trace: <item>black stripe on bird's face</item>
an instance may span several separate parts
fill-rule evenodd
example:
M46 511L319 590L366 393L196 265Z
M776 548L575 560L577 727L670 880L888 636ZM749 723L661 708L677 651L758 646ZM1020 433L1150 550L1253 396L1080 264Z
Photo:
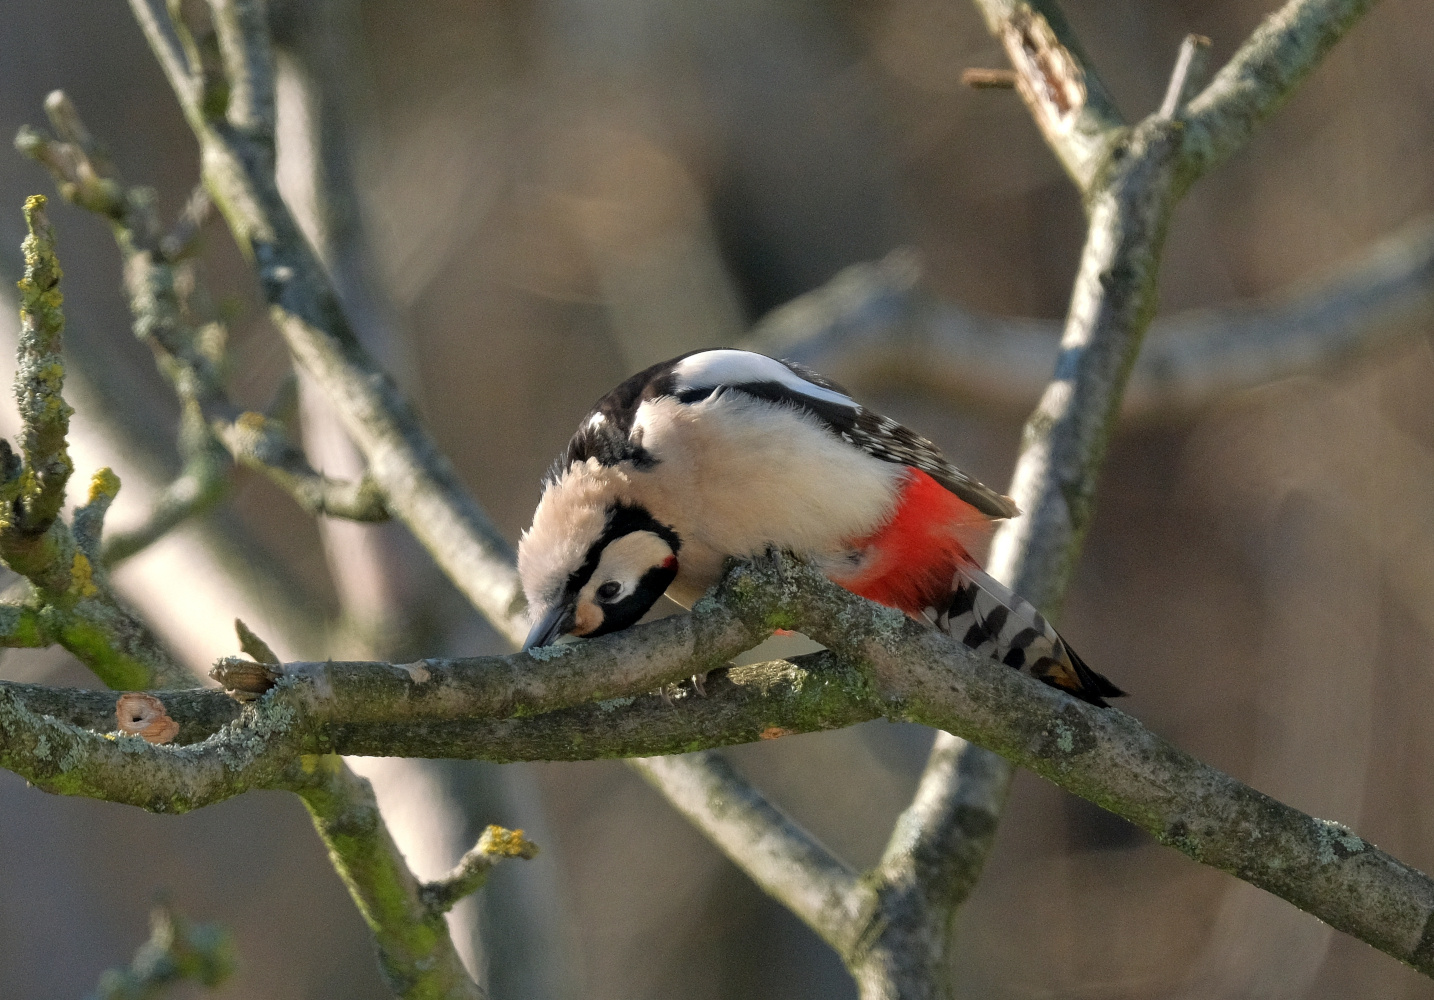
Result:
M541 613L524 649L545 645L567 634L590 638L622 629L636 623L658 600L677 576L680 539L671 528L656 521L643 507L619 504L610 511L603 532L591 546L583 563L570 575L561 595Z
M677 574L678 567L676 557L670 557L665 563L650 569L642 576L634 590L611 603L596 602L602 611L601 624L582 635L590 638L621 630L637 623L666 591Z

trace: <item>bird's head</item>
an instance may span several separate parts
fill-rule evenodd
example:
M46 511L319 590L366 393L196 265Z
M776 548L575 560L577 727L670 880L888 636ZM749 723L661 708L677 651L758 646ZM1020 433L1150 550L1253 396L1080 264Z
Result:
M573 464L565 473L548 483L530 529L523 535L519 548L519 571L534 623L523 649L551 644L565 634L592 638L634 625L666 591L678 572L679 535L628 496L625 477L591 462Z

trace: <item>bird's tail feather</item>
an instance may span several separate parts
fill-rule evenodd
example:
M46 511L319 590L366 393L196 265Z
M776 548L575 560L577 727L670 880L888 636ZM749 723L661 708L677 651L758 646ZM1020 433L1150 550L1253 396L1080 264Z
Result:
M979 568L968 564L957 573L946 609L939 610L936 626L972 648L1095 705L1106 708L1105 698L1122 696L1124 692L1106 678L1092 670L1064 641L1051 624L1029 603Z

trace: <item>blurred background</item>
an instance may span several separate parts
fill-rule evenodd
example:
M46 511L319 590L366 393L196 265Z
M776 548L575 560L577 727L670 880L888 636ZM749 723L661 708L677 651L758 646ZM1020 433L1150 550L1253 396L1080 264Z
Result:
M281 89L283 185L326 253L364 335L406 385L475 494L514 541L537 501L541 476L591 402L632 370L687 349L736 343L763 314L859 263L915 247L931 295L992 314L1061 317L1084 233L1080 203L1014 93L963 89L962 68L1006 65L971 5L960 0L477 0L270 3L286 56ZM1304 811L1343 822L1415 867L1434 868L1434 364L1422 329L1369 356L1177 412L1129 420L1113 445L1061 628L1088 661L1133 694L1121 707L1182 747ZM838 998L856 995L838 961L811 933L754 887L622 764L363 763L421 876L446 869L488 821L526 829L545 851L521 871L504 871L456 921L461 948L486 970L495 998ZM1029 775L1019 777L987 874L958 921L961 995L992 997L1434 997L1434 984L1279 901L1157 845L1141 832ZM182 818L45 795L0 773L0 980L13 998L80 996L142 941L154 892L236 933L242 971L218 995L262 999L385 996L364 928L294 796L256 792ZM1165 256L1163 314L1259 297L1320 275L1434 207L1434 20L1418 0L1381 4L1237 158L1201 183L1178 210ZM235 648L228 622L239 613L288 657L478 653L502 648L395 527L317 526L262 479L242 471L228 503L129 562L116 579L196 670ZM64 87L131 183L151 184L172 216L198 178L194 141L122 0L0 1L0 137L42 120L45 93ZM113 239L99 220L57 203L80 473L114 463L127 484L112 523L136 519L176 467L174 396L129 330ZM930 731L882 723L733 750L738 765L852 864L873 863L921 771ZM1181 36L1207 34L1222 64L1274 0L1069 0L1065 9L1128 118L1157 107ZM929 435L979 479L1005 485L1031 398L969 404L883 382L851 387L869 403ZM232 395L262 409L289 369L241 259L221 225L208 238L201 273L229 326ZM6 290L19 276L23 196L54 189L44 171L16 153L0 153L0 269ZM9 679L94 685L67 653L6 652L0 674ZM353 465L341 436L306 390L305 445L329 472ZM337 182L338 204L315 198L314 177Z

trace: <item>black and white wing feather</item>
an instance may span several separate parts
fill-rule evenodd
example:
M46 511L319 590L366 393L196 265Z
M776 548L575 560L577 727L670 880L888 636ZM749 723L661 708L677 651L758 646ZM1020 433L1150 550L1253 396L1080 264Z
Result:
M915 467L992 519L1012 517L1020 512L1011 499L974 480L948 461L933 443L895 421L863 408L838 384L802 366L739 350L710 350L696 352L655 365L628 379L596 403L570 442L564 465L593 458L607 465L628 461L641 468L655 461L632 433L637 409L647 400L669 395L690 404L719 392L738 391L776 403L795 406L813 415L844 440L880 460Z

